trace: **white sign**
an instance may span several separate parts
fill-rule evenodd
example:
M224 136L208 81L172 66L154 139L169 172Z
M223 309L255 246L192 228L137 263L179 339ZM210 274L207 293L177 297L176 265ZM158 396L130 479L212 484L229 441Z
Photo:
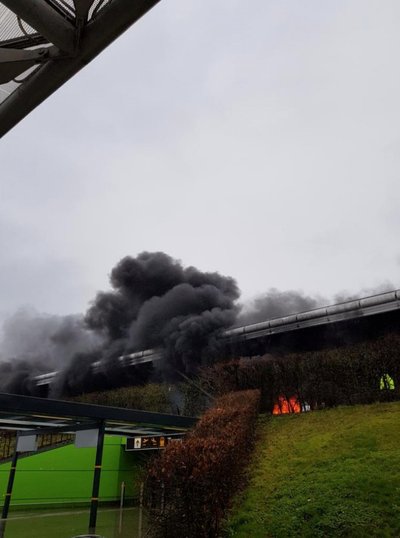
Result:
M75 438L75 446L78 448L91 448L97 446L98 437L98 433L99 433L98 429L87 430L77 431Z
M31 435L29 436L24 436L18 437L17 446L17 452L26 452L37 451L37 436L35 435Z

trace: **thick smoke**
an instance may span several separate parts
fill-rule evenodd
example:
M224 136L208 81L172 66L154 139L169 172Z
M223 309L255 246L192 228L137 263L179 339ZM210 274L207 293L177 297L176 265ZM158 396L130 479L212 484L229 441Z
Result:
M85 316L69 316L65 317L40 315L31 310L22 310L5 322L2 341L0 345L0 391L28 394L38 394L34 376L54 370L60 371L49 395L55 397L126 384L144 383L150 379L169 379L179 373L192 374L202 365L210 363L223 355L221 331L234 325L245 325L307 310L328 304L328 300L318 296L307 296L301 292L293 291L282 292L274 288L245 305L238 305L239 291L234 279L215 273L202 272L193 267L184 267L180 262L161 252L144 252L135 257L125 257L112 269L110 277L111 290L97 293ZM126 370L121 366L119 356L150 348L161 348L164 358L157 370L150 363ZM382 289L372 291L381 292L393 286L386 282ZM336 297L337 301L352 298L347 294Z
M89 330L84 323L82 316L54 316L37 313L34 309L25 308L18 311L4 322L2 339L0 343L0 390L21 393L33 393L35 388L32 377L65 367L77 353L86 353L99 348L102 342L100 336Z
M162 348L164 355L162 370L155 374L171 377L178 371L186 374L194 371L201 365L215 359L220 350L218 334L234 323L237 311L235 302L240 294L234 279L215 273L202 272L193 267L184 268L180 262L161 252L152 253L144 252L135 257L124 257L112 270L110 279L112 291L99 292L85 315L86 326L100 335L107 341L96 358L83 355L76 356L63 374L60 391L88 389L92 382L99 386L146 381L151 372L149 367L141 368L127 374L118 367L118 357L124 354L150 348ZM90 365L94 360L100 361L94 376Z
M275 288L271 288L268 292L259 296L252 301L244 305L236 324L238 326L261 322L267 320L313 309L328 304L327 300L320 296L308 296L299 291L281 291Z

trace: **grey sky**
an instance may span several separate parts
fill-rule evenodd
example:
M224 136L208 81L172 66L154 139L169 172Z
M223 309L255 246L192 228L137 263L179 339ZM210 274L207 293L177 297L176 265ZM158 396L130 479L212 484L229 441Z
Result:
M246 3L235 0L164 0L106 51L14 129L1 143L0 208L0 313L12 312L20 305L31 304L41 311L64 313L83 311L97 290L108 288L108 274L119 258L145 250L162 250L203 270L216 270L235 277L246 298L272 287L330 295L345 289L352 292L388 281L400 288L399 138L400 112L399 30L400 4L397 0L374 1L254 0Z

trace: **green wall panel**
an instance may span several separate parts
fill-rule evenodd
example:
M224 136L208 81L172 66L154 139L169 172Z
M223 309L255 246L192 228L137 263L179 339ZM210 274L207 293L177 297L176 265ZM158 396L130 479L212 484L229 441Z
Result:
M72 504L88 503L90 501L95 457L95 448L76 448L73 444L43 452L27 457L20 457L18 462L12 498L12 506ZM127 498L136 497L138 492L137 476L141 465L141 458L131 453L126 453L120 437L106 436L103 455L102 473L100 487L100 502L110 502L120 500L121 482L125 481ZM0 464L0 491L2 502L4 500L10 467L10 463Z

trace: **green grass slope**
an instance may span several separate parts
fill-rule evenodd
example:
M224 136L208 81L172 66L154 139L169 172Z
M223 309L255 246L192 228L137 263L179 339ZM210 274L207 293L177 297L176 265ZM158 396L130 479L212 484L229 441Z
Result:
M235 506L228 524L227 535L241 538L334 537L400 537L400 402L338 408L298 415L274 417L260 417L257 443L254 458L250 465L248 488L235 500Z

